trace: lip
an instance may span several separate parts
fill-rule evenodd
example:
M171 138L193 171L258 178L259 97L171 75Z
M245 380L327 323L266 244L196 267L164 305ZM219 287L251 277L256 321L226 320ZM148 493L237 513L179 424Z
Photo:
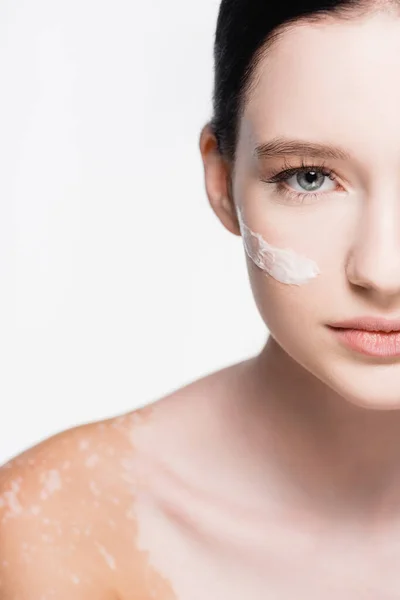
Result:
M339 339L343 343L351 349L363 354L370 356L383 357L393 357L400 356L400 320L391 320L374 317L362 317L335 323L328 326Z
M345 329L352 329L363 330L373 332L387 332L385 333L400 331L400 319L388 319L370 316L360 317L339 322L329 324L330 327Z

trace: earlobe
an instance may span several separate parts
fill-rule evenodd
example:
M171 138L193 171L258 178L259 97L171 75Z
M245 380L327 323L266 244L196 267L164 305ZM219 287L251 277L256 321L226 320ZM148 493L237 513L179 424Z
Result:
M224 221L222 216L219 217L227 229L232 233L239 236L241 235L240 227L236 211L233 200L231 196L228 197L224 195L220 200L221 208L224 211L225 219Z
M203 161L206 191L211 207L223 225L232 233L240 236L240 228L231 192L229 167L219 151L216 139L209 124L207 124L202 130L200 138L200 149Z

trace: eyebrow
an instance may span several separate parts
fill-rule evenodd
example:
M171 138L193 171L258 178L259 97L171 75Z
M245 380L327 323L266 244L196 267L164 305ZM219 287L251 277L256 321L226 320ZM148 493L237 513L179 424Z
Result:
M349 153L340 147L327 144L315 143L304 140L295 139L291 139L284 137L276 137L271 140L257 146L254 151L254 155L259 158L267 158L290 155L301 156L305 156L326 159L350 160L351 157Z

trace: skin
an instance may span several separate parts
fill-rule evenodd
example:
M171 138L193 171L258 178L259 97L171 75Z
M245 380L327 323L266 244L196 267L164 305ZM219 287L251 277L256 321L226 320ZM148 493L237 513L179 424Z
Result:
M127 600L282 599L394 599L399 597L400 483L399 477L400 423L400 367L398 359L371 359L343 348L325 327L327 323L364 314L398 317L400 313L400 77L400 18L384 11L347 22L329 19L313 25L299 24L287 31L259 65L255 86L241 120L235 169L217 152L215 139L208 124L202 131L200 141L208 199L221 223L235 235L240 235L235 206L240 203L248 225L276 247L288 247L317 261L322 274L304 286L288 286L267 276L248 259L249 276L257 306L271 335L259 355L205 377L133 413L66 431L25 452L0 470L0 594L3 600L84 599ZM279 135L342 146L352 159L324 161L337 177L337 186L328 179L316 200L297 205L264 181L273 169L285 169L281 156L259 163L254 158L254 146ZM301 166L301 156L292 156L291 166Z

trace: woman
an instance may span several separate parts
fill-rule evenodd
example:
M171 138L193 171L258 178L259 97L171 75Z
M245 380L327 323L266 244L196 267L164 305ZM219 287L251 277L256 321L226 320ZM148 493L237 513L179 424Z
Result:
M247 255L249 276L257 307L271 334L259 355L212 374L130 414L66 431L27 451L1 469L0 587L2 600L77 599L161 600L362 599L400 598L400 456L400 312L400 13L396 2L309 1L300 6L262 0L222 0L216 33L214 115L201 133L200 146L208 198L219 220L233 234L242 236Z

